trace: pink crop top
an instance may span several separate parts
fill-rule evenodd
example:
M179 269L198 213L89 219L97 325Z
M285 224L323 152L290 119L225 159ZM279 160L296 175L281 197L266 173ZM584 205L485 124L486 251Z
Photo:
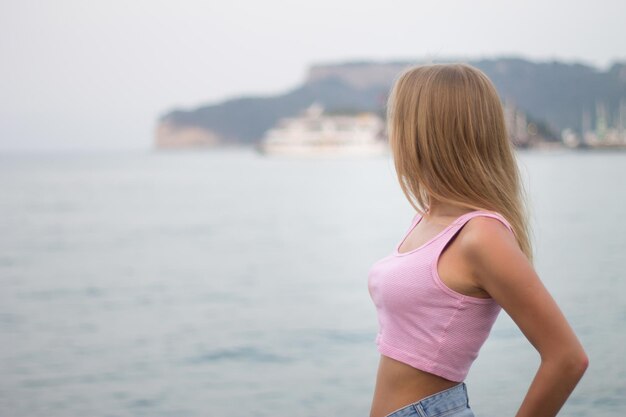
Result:
M419 247L407 252L400 253L399 248L423 217L418 213L414 218L410 228L392 253L373 264L368 273L368 288L377 311L379 327L376 342L380 353L418 369L437 375L449 380L461 382L465 379L470 367L488 336L501 308L492 298L480 298L464 295L449 288L441 281L436 268L439 257L444 247L469 219L478 216L485 216L498 219L513 231L510 225L503 216L495 212L480 210L467 213L459 217L434 237Z

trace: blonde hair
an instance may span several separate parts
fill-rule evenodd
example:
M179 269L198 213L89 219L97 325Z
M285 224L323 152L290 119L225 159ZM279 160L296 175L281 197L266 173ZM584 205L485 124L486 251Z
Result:
M525 190L514 153L514 147L508 137L501 101L494 85L482 71L465 63L414 65L402 72L393 85L387 104L387 126L396 172L403 192L415 209L423 214L434 200L472 209L498 212L511 223L518 245L532 264L533 258Z

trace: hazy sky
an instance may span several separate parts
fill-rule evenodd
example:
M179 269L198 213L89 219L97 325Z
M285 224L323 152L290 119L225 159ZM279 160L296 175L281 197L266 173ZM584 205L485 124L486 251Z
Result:
M304 1L252 0L205 1L115 0L0 0L0 150L46 150L150 148L156 119L173 107L190 107L241 95L269 95L292 89L304 79L309 64L361 59L385 60L460 57L472 59L513 55L537 61L556 59L593 65L603 69L615 60L626 60L626 0L598 0L585 2L525 0L419 1L313 0Z

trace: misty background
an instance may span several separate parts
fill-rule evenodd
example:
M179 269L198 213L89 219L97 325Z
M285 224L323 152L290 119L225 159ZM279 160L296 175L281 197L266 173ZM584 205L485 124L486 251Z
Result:
M624 47L626 5L620 0L572 3L563 0L547 2L455 1L404 1L378 2L344 1L289 2L279 1L130 1L0 1L0 92L0 151L19 151L143 149L151 147L157 118L173 108L187 108L240 96L273 95L302 83L310 64L352 60L434 59L451 56L472 59L513 56L534 60L555 60L584 63L605 70L613 61L626 59Z

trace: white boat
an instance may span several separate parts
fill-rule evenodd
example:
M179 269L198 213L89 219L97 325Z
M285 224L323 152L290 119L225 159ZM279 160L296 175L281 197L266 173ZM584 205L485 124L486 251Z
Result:
M309 156L342 156L349 155L368 156L385 155L389 154L389 147L384 132L384 122L376 113L364 112L350 115L324 114L324 109L320 104L314 103L299 116L281 119L276 125L265 133L257 148L261 153L270 155Z

